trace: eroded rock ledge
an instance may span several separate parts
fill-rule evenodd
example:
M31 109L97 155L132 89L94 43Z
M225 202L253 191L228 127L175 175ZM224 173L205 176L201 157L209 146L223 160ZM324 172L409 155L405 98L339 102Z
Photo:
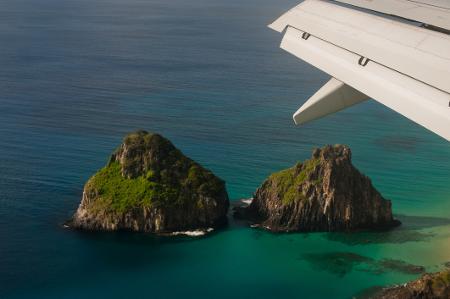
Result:
M384 289L373 296L369 296L366 298L379 299L446 299L450 298L450 270L445 270L441 272L424 275L420 278L411 282L402 285Z
M112 155L108 164L89 179L85 185L82 199L78 209L69 224L71 227L88 230L126 230L157 233L166 233L190 230L203 230L208 231L212 228L216 228L226 223L226 216L229 204L228 196L225 187L225 183L211 172L192 160L183 155L170 141L158 134L149 133L145 131L139 131L127 135L120 146Z
M370 179L361 173L351 164L351 150L347 146L336 145L314 150L311 159L298 163L294 167L272 174L255 193L253 200L247 208L235 207L235 216L249 220L257 225L272 231L342 231L364 229L386 229L398 225L398 221L393 218L390 200L385 200L373 186Z

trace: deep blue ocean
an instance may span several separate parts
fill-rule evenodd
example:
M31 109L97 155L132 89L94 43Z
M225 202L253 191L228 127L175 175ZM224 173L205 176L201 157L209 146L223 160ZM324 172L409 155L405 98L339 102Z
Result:
M348 298L368 288L406 282L419 276L387 264L392 260L426 267L426 271L438 271L450 257L450 143L372 100L301 127L294 126L291 116L302 103L330 78L326 75L278 48L282 36L265 26L298 2L290 0L1 0L0 5L0 298L342 298ZM392 200L394 212L404 225L388 233L312 234L274 234L249 228L233 221L228 228L206 237L170 239L130 233L85 233L64 229L61 224L73 214L80 201L84 182L103 165L125 134L138 128L162 133L187 155L209 168L226 181L230 199L235 200L249 197L269 174L309 157L314 147L338 143L352 147L354 164L369 177L385 197Z

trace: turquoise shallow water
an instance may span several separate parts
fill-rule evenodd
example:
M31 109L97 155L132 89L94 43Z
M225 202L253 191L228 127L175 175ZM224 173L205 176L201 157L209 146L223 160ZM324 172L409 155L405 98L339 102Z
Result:
M429 271L437 270L450 260L450 188L450 148L449 143L393 112L373 102L368 102L302 127L292 125L291 115L305 99L327 81L328 76L296 59L278 48L281 36L265 27L275 18L294 5L297 1L137 0L40 0L5 0L0 5L0 298L175 298L186 297L209 298L347 298L371 286L405 282L418 276L385 265L392 259L423 266ZM107 161L107 157L127 132L139 128L160 132L172 140L179 148L226 180L228 192L233 200L249 197L269 173L309 157L313 147L337 143L347 144L352 148L355 165L372 179L376 187L393 202L394 210L405 225L386 234L273 234L247 228L234 222L226 229L205 238L168 240L141 234L89 234L62 229L60 224L72 214L79 202L84 182Z

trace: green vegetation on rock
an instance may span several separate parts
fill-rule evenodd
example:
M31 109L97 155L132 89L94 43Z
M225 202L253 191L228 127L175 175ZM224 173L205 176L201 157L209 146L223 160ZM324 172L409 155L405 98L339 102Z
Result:
M198 199L200 195L214 196L224 191L224 183L211 172L185 156L166 139L158 134L154 134L143 131L138 131L125 136L123 143L112 156L108 165L97 172L86 184L86 191L97 193L97 199L90 204L90 210L107 211L119 215L140 207L163 207L195 205L200 208L204 205Z
M149 207L160 198L171 192L170 188L166 188L148 179L152 177L152 171L148 171L146 176L140 176L136 178L126 178L121 175L121 165L117 162L112 162L97 173L88 181L87 188L94 189L98 192L98 199L92 203L91 209L104 209L105 207L119 214L137 207Z
M450 270L446 270L438 273L434 277L432 285L434 289L439 288L450 287Z
M283 204L286 205L296 201L305 199L305 195L302 193L301 186L308 178L309 175L315 168L320 163L320 159L311 159L301 163L297 163L294 167L272 174L270 178L278 187L280 191L280 194ZM314 180L315 184L321 183L321 178Z

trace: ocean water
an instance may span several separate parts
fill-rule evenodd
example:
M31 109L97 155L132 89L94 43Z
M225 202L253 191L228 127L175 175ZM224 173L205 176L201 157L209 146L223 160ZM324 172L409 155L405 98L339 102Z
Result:
M371 101L301 127L294 126L290 116L312 93L328 80L328 76L279 49L280 35L265 26L297 3L292 0L190 0L2 0L0 9L0 298L348 298L371 287L402 283L420 275L409 271L406 263L425 267L427 271L438 271L450 260L450 143L382 106ZM161 132L186 154L212 170L225 180L231 200L248 198L269 174L309 157L314 147L338 143L352 147L354 164L372 179L375 186L393 202L393 209L404 226L387 233L327 234L274 234L245 227L242 223L231 222L229 227L204 238L159 238L143 234L109 233L84 233L64 229L61 225L77 208L85 181L102 166L126 133L138 129Z

